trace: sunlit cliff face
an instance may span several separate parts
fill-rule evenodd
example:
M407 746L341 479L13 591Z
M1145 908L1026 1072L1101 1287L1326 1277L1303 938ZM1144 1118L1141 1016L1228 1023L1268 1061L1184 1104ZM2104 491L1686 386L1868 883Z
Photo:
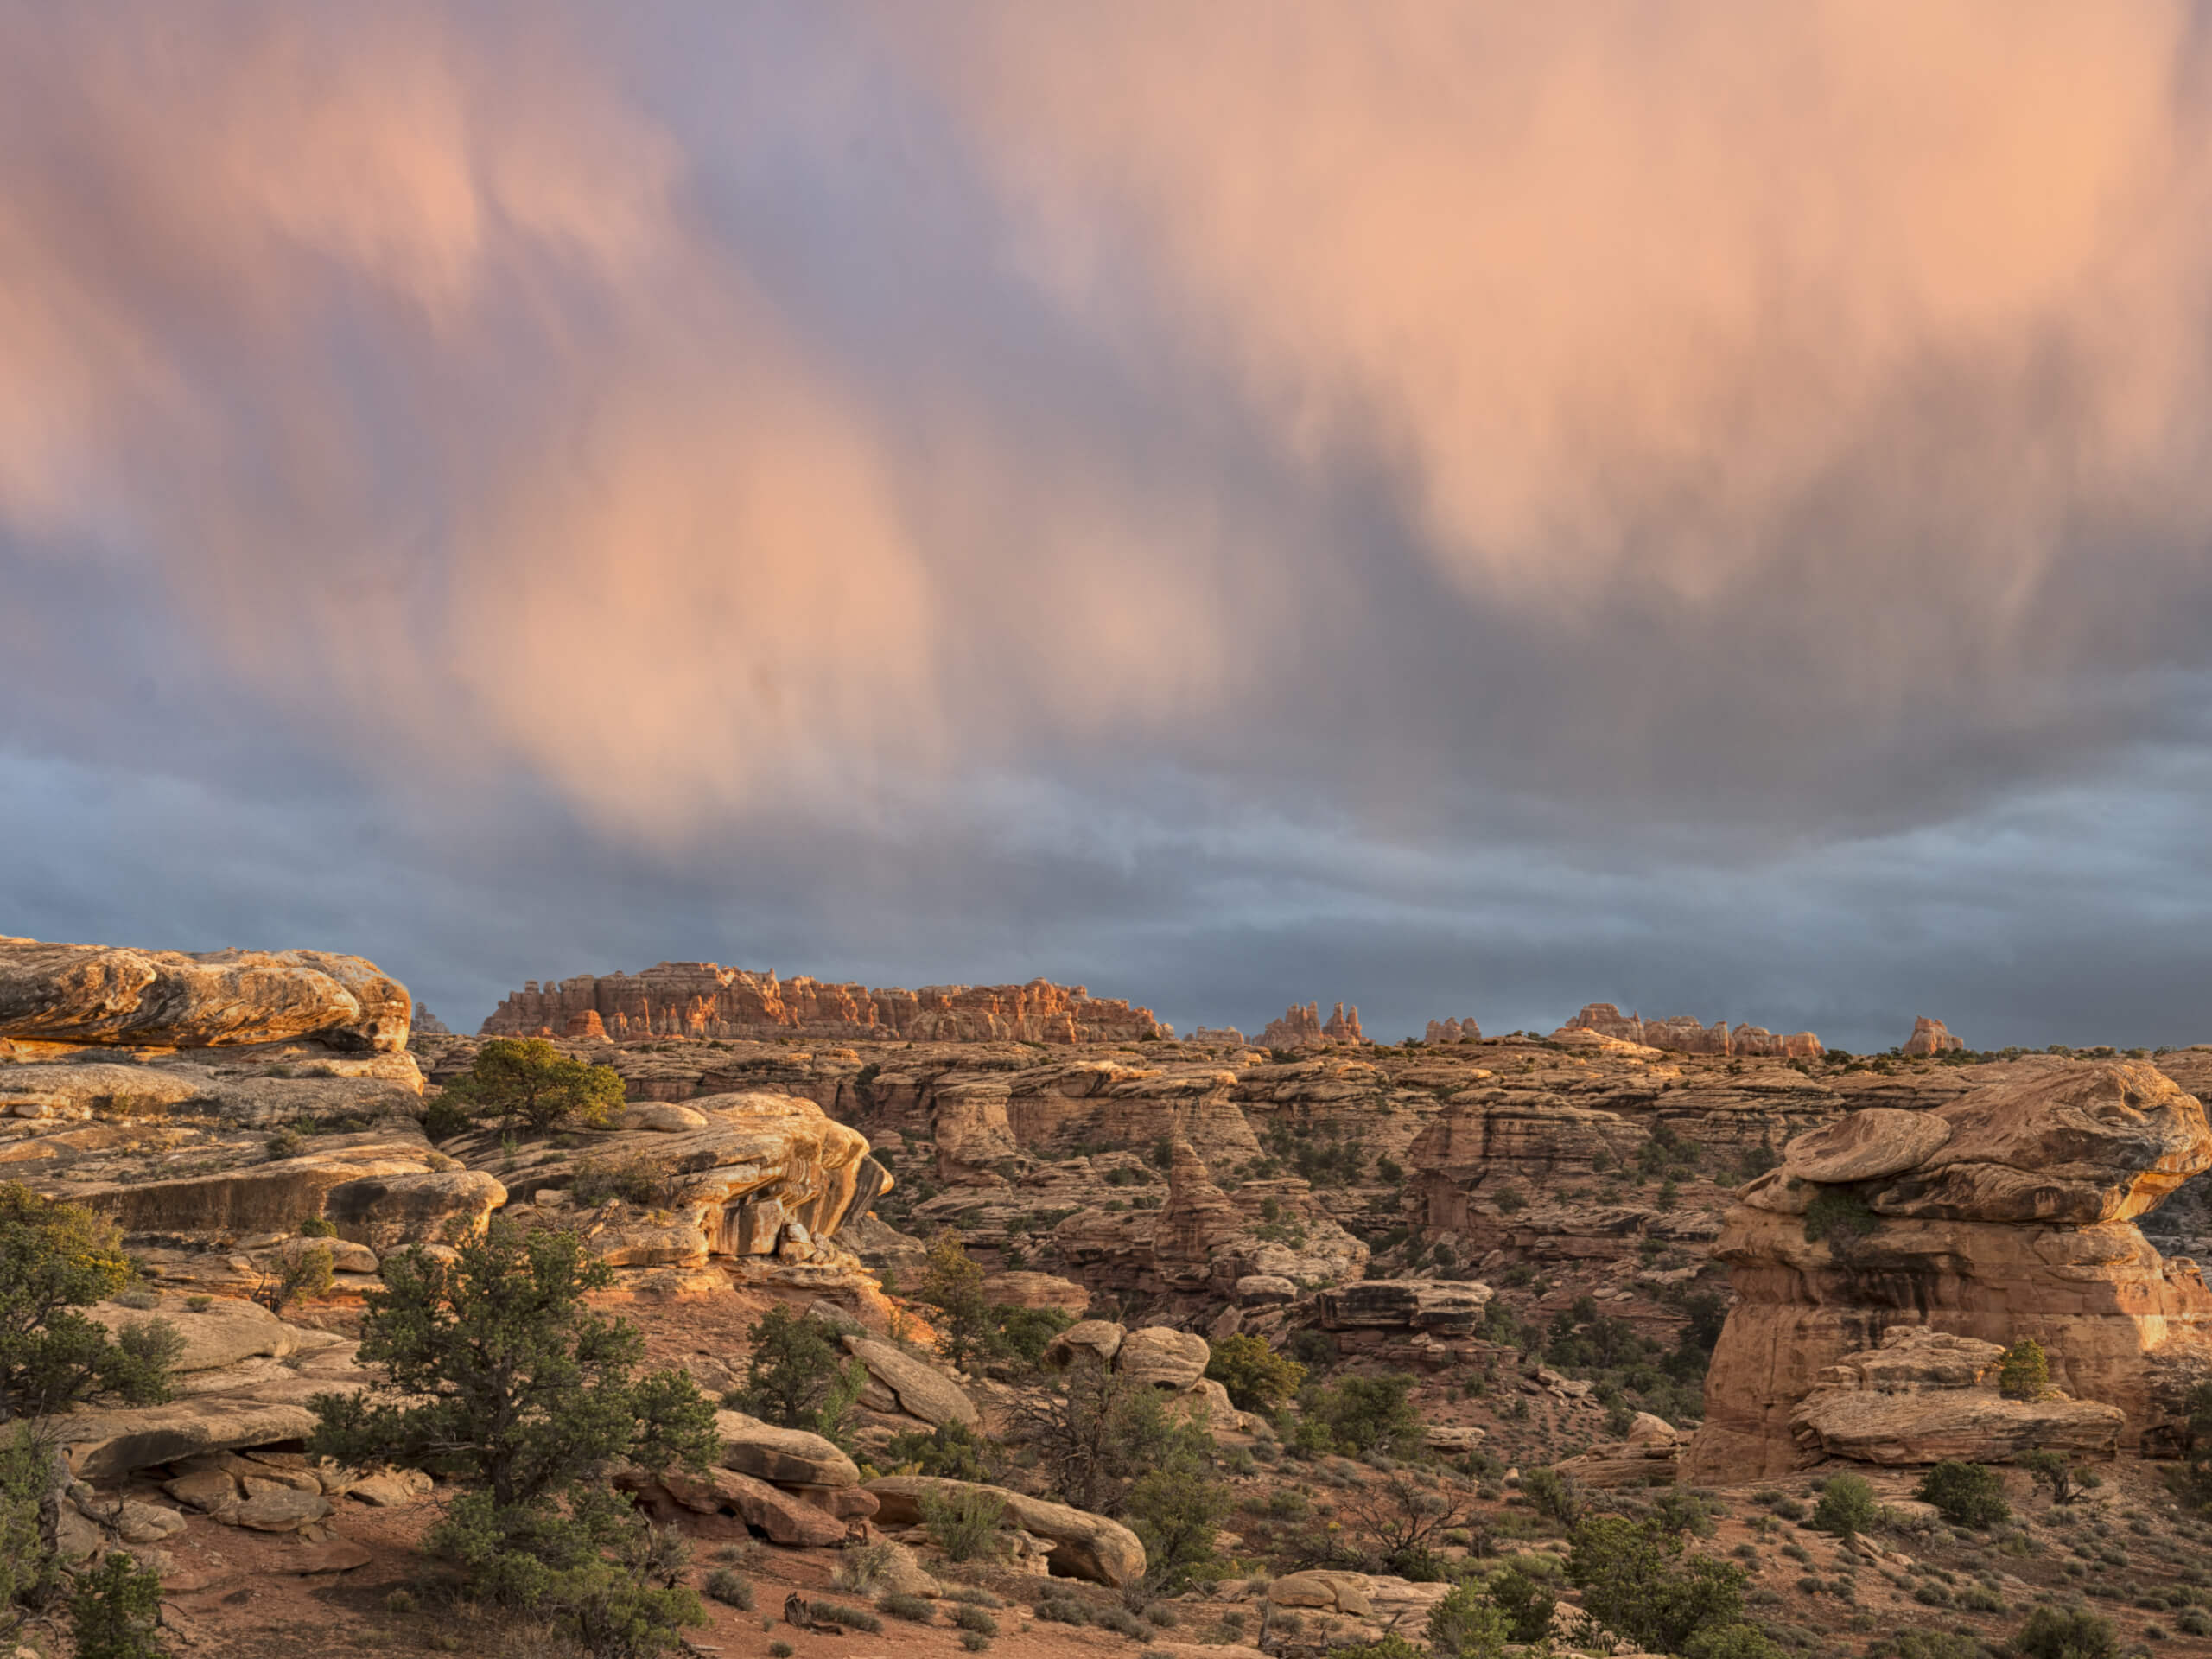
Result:
M627 22L586 8L0 8L0 571L16 602L0 608L0 756L22 771L9 835L61 850L55 766L180 774L323 836L345 799L448 871L573 818L569 886L620 878L648 918L696 915L653 871L715 869L732 904L769 873L799 945L836 929L792 893L942 950L941 906L1017 955L1107 918L1134 973L1177 927L1290 928L1324 959L1372 961L1441 912L1541 950L1748 860L1769 925L1834 943L1906 864L1947 861L1978 963L2018 957L1992 931L2056 865L2196 893L2196 858L2150 806L2114 827L2063 796L2118 767L2183 799L2201 759L2211 244L2202 29L2190 7L1648 5L1586 12L1274 3L662 8ZM1805 1023L1719 975L1705 1015ZM57 863L4 899L73 912ZM1802 1007L1845 995L1809 958L1787 993ZM1358 993L1295 973L1272 1001ZM1171 910L1131 912L1132 880Z

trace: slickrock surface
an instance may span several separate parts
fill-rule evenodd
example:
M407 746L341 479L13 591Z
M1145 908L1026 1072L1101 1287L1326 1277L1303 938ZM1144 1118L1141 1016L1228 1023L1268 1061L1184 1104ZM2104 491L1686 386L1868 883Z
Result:
M826 983L802 975L784 982L776 976L704 963L663 963L636 975L582 976L542 986L534 980L505 999L481 1027L480 1035L538 1034L640 1039L658 1036L705 1039L784 1036L883 1040L1094 1043L1157 1038L1167 1033L1147 1010L1039 979L1020 986L937 986L913 991Z
M226 1047L314 1039L335 1052L396 1052L406 1047L411 1004L404 988L362 958L308 950L271 952L230 950L197 955L0 937L0 1038L25 1042L122 1046Z

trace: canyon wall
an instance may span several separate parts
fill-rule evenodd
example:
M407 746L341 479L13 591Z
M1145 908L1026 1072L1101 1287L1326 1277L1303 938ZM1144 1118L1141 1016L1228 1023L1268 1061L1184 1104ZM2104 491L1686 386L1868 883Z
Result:
M785 1037L886 1041L1026 1041L1069 1045L1133 1041L1173 1034L1148 1010L1039 979L1023 985L925 987L918 990L878 989L729 968L709 963L664 963L637 975L583 976L542 986L534 980L504 1000L480 1029L482 1035L592 1034L619 1041L649 1038L748 1039Z

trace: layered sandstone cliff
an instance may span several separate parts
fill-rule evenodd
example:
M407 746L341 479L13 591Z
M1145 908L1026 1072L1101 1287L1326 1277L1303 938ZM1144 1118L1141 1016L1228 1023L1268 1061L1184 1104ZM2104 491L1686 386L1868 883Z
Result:
M1283 1016L1268 1023L1257 1040L1260 1046L1272 1049L1297 1050L1336 1043L1361 1044L1365 1042L1357 1007L1337 1002L1326 1021L1320 1017L1317 1002L1291 1006Z
M2190 1178L2212 1166L2212 1131L2198 1101L2149 1064L2124 1062L2028 1071L1925 1112L1872 1108L1792 1140L1781 1166L1747 1185L1726 1216L1713 1255L1731 1269L1736 1296L1707 1381L1707 1417L1684 1477L1710 1484L1782 1473L1800 1459L1791 1420L1828 1370L1907 1325L2007 1345L2032 1336L2049 1353L2052 1380L2076 1398L2116 1408L2126 1417L2118 1444L2146 1453L2172 1448L2181 1396L2212 1357L2212 1300L2193 1261L2163 1259L2134 1221Z
M878 989L729 968L709 963L664 963L637 975L583 976L542 986L534 980L505 999L481 1027L481 1034L603 1035L614 1041L656 1037L723 1039L788 1036L883 1041L1026 1041L1069 1045L1142 1040L1172 1034L1148 1011L1120 1000L1092 999L1084 987L1063 987L1039 978L1023 985L925 987L918 990Z
M1561 1030L1588 1030L1613 1039L1681 1053L1723 1057L1813 1058L1825 1052L1817 1035L1808 1031L1781 1035L1755 1025L1741 1025L1732 1030L1726 1021L1715 1021L1709 1028L1688 1014L1648 1020L1635 1014L1624 1015L1614 1003L1589 1003Z

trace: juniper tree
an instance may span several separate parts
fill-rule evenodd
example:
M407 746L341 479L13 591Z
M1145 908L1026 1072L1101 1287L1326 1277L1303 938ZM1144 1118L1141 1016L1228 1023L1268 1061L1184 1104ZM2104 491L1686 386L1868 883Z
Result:
M607 1559L642 1522L606 1482L613 1464L706 1466L720 1453L711 1405L681 1372L637 1374L644 1344L634 1326L590 1308L585 1295L612 1282L612 1272L571 1232L523 1228L495 1217L481 1237L461 1244L450 1262L416 1247L385 1261L385 1289L367 1294L359 1358L383 1373L374 1392L315 1395L312 1452L357 1467L390 1462L453 1478L467 1488L425 1541L432 1552L460 1567L474 1590L500 1602L557 1611L599 1652L646 1652L673 1640L676 1626L700 1618L693 1593L645 1583Z
M440 1103L457 1103L473 1116L498 1118L503 1126L517 1120L541 1131L567 1120L594 1128L607 1123L620 1112L625 1096L621 1077L611 1067L590 1065L563 1055L552 1043L543 1039L497 1038L483 1044L467 1072L448 1084Z

